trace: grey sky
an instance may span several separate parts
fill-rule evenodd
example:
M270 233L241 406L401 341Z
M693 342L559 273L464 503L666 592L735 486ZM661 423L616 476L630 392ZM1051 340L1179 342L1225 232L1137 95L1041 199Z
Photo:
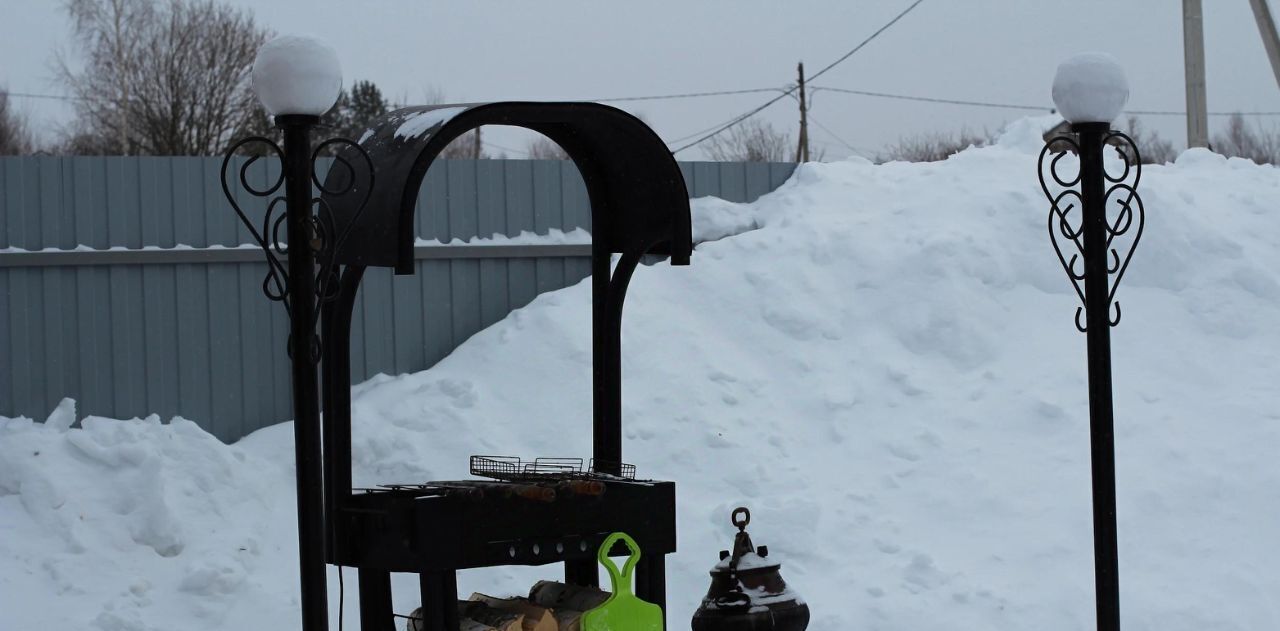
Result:
M600 98L786 86L795 79L795 62L803 60L811 73L839 57L907 6L910 0L652 0L625 2L609 0L508 1L380 0L224 0L251 9L259 21L279 32L313 33L329 40L339 52L346 79L372 79L393 99L417 102L433 86L453 100ZM1132 110L1183 110L1181 2L1172 0L926 0L916 10L860 52L816 81L815 85L953 99L1049 105L1049 85L1058 60L1078 51L1097 50L1113 53L1129 71ZM992 130L1025 112L887 100L819 91L815 94L811 116L835 135L815 126L810 133L831 159L851 153L836 137L870 154L906 135L929 131ZM1209 110L1280 110L1280 90L1273 79L1247 0L1204 0ZM57 0L0 0L0 82L14 92L62 93L49 72L53 51L69 42L65 20ZM666 139L677 138L722 122L769 99L766 94L616 104L641 115ZM16 99L44 134L71 116L70 108L59 101ZM759 115L795 136L798 108L786 98ZM1185 121L1176 117L1148 117L1143 122L1180 146L1185 140ZM520 151L528 138L514 131L494 130L487 140ZM697 149L679 154L684 160L703 157ZM1264 124L1280 125L1280 117L1269 117Z

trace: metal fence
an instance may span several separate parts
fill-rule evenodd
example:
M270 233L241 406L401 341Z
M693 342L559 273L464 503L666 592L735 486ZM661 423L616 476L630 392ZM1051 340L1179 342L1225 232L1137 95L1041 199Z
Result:
M164 419L177 415L194 420L225 442L260 428L290 418L289 369L283 351L288 325L280 306L263 298L261 253L240 246L251 241L222 197L218 158L59 157L0 157L0 415L43 418L64 395L77 399L78 414L129 418L156 412ZM395 277L387 270L371 269L363 283L353 325L353 374L357 379L422 370L440 360L470 336L532 300L537 294L574 284L589 275L589 245L419 245L415 275ZM427 241L591 228L584 184L572 163L560 161L485 160L437 162L428 173L418 203L416 233ZM691 195L750 202L781 184L794 171L793 163L681 163ZM276 163L263 161L253 167L263 183L279 171Z

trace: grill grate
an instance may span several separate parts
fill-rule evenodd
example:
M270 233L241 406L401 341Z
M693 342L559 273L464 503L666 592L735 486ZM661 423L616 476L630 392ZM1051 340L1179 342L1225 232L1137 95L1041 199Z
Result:
M616 463L593 459L584 468L584 459L577 458L542 457L527 461L511 456L487 456L475 455L470 457L470 474L477 476L508 481L549 481L580 479L616 479L635 480L636 465L625 463Z

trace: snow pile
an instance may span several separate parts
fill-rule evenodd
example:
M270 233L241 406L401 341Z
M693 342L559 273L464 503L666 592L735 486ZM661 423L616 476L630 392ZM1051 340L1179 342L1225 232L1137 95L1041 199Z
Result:
M165 628L258 628L259 612L235 606L247 590L289 604L297 589L275 580L297 548L279 526L294 519L290 503L282 504L284 489L292 483L291 464L275 465L276 458L248 458L241 447L224 445L191 422L178 417L163 425L157 417L124 421L93 417L84 418L79 429L68 429L75 420L74 404L66 399L43 425L27 419L0 419L0 600L0 628L17 630L67 627L118 630ZM286 612L273 618L282 624L292 619Z
M1075 296L1046 239L1047 210L1035 176L1033 123L997 144L929 164L848 162L804 165L781 189L741 209L753 230L698 246L692 267L653 266L637 271L628 295L624 337L625 458L647 476L678 481L680 549L668 567L671 629L686 629L720 551L732 544L731 508L750 506L752 540L768 546L789 584L813 609L812 629L1081 630L1093 628L1085 338L1074 329ZM1126 629L1160 631L1280 629L1280 541L1273 524L1280 509L1278 374L1280 270L1280 170L1191 150L1173 164L1143 173L1148 228L1119 294L1125 320L1113 331L1123 612ZM24 419L6 421L0 432L0 628L279 629L297 625L291 427L281 424L224 447L186 421L86 419L83 429L68 429L67 409L44 427ZM590 450L589 283L548 294L477 335L429 372L373 379L354 388L356 485L464 476L468 454L587 455ZM462 572L460 592L517 593L561 570L551 566ZM402 614L417 606L417 581L397 575L395 605ZM355 572L346 572L346 624L356 629ZM337 575L331 571L331 610L337 616Z

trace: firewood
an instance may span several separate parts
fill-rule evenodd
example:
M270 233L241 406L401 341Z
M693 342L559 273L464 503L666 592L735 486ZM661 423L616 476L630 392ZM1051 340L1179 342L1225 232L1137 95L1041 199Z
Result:
M556 620L548 609L537 605L524 598L516 598L502 599L474 592L469 599L475 601L495 610L519 614L522 618L522 631L557 631L558 625Z
M603 604L610 594L595 587L573 585L552 581L538 581L530 591L530 600L535 604L557 610L587 611Z
M520 613L493 609L480 602L464 601L458 601L460 631L523 631L523 617ZM405 631L422 631L426 628L422 621L422 610L420 606L411 613L406 623Z
M458 601L459 617L480 623L499 631L529 631L525 625L523 612L492 607L487 603L473 599L464 601ZM557 631L553 628L548 630L541 629L537 631Z

